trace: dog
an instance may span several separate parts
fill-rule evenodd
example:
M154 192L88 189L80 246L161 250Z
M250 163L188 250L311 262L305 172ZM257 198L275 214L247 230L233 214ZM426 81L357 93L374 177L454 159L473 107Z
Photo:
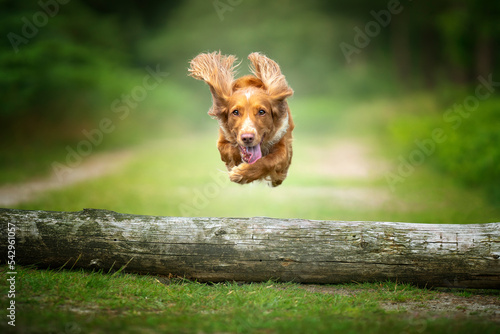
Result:
M289 107L286 99L293 95L293 91L289 86L279 66L276 62L257 52L251 53L248 57L251 63L250 69L253 74L234 79L235 69L239 64L234 65L236 57L232 55L223 55L219 52L200 54L190 61L189 75L208 84L212 97L213 104L208 113L213 118L219 121L219 135L217 146L222 160L228 169L230 181L241 184L245 184L260 180L268 181L274 187L279 186L285 180L292 158L292 133L294 125Z

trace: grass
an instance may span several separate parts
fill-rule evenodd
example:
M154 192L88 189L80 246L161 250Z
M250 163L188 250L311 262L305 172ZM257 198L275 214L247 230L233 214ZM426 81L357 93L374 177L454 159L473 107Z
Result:
M184 333L330 333L338 331L349 333L365 332L376 333L399 332L420 333L424 330L429 333L494 333L499 327L480 317L461 318L425 317L398 311L386 311L381 305L385 303L424 302L438 298L438 292L390 282L323 286L323 289L334 288L327 293L308 290L308 286L291 283L268 282L247 284L231 282L215 284L204 284L185 280L151 276L140 276L129 274L60 270L38 270L27 267L18 267L16 300L17 310L17 332L42 333L52 332L61 333L146 333L151 332ZM0 284L2 291L8 289L3 279ZM3 304L7 303L5 292L1 298ZM0 326L7 328L4 321ZM2 273L7 267L1 266Z

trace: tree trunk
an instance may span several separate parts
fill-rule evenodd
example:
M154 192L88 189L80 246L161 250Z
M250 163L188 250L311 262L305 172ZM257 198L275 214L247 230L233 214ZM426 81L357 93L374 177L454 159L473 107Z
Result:
M392 51L395 66L399 81L404 86L408 88L412 87L411 76L411 50L409 28L409 20L407 11L403 11L402 13L394 17L391 27Z
M475 65L476 77L481 76L486 77L491 74L493 70L492 61L492 48L492 39L490 35L486 33L483 33L478 36L476 40L475 53Z
M420 49L418 52L420 56L421 60L421 67L424 83L425 89L431 90L435 88L436 84L436 76L438 53L438 48L439 42L437 39L438 32L431 26L425 26L421 28L420 37Z
M18 264L57 267L116 270L124 266L127 272L180 276L201 281L237 281L254 282L271 280L318 283L366 282L392 280L430 286L485 288L500 288L500 223L462 225L416 224L405 223L316 221L296 219L248 218L200 218L143 216L116 213L111 211L88 209L78 212L58 212L0 209L0 228L5 232L15 226L15 259ZM0 240L4 260L7 260L7 233L1 232L5 237Z

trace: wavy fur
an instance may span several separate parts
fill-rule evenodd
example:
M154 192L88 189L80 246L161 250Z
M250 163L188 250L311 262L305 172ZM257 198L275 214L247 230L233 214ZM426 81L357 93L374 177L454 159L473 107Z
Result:
M236 57L232 55L223 55L219 52L198 54L190 63L189 75L208 84L213 97L213 104L208 114L218 120L220 127L217 145L222 159L228 169L231 181L243 184L259 180L268 180L272 186L279 186L286 177L292 158L292 132L294 125L288 105L285 99L293 94L293 90L289 86L277 63L256 51L248 56L251 63L250 70L254 74L235 79L235 69L239 64L235 65Z

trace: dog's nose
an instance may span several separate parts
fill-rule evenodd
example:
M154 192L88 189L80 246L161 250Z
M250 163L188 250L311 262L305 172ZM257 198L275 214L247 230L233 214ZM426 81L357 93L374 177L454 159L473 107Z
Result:
M241 135L241 139L243 143L247 144L251 144L253 142L254 138L254 134L250 133L245 133Z

